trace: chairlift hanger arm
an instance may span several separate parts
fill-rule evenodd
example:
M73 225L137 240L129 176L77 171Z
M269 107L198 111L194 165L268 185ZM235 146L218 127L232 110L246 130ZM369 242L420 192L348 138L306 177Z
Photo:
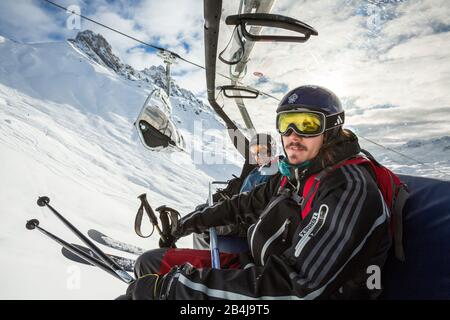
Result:
M275 0L269 0L247 1L241 0L240 7L237 14L254 13L270 13L274 4ZM233 79L238 80L241 78L241 74L246 72L247 67L247 63L249 59L250 53L251 53L256 42L250 41L245 41L244 46L244 53L240 62L236 66L230 66L230 75ZM254 26L250 28L250 34L259 34L262 28L258 26ZM238 32L236 32L235 37L239 36ZM236 44L240 41L236 39ZM232 68L234 67L234 71Z
M219 86L218 89L222 90L226 98L231 98L254 99L258 97L260 92L257 90L253 88L242 86L238 86L233 84L231 85L227 85ZM243 92L249 94L247 95L236 94L232 93L230 95L230 90L232 92Z
M214 110L223 120L229 130L228 131L235 147L238 151L246 160L249 159L249 154L248 149L249 141L236 125L223 110L217 102L215 95L215 87L216 66L218 43L219 28L222 8L222 0L212 1L204 0L204 16L205 20L204 29L205 56L207 91L208 100L211 106Z
M225 23L228 25L240 25L243 36L250 41L264 41L287 42L305 42L313 35L317 36L318 32L311 26L298 20L288 17L276 14L262 13L247 13L245 14L231 15L226 18ZM247 24L249 26L271 27L275 28L288 30L303 34L303 36L293 36L271 35L255 35L248 32L246 28Z
M243 52L240 60L237 64L229 66L229 74L232 79L231 84L236 86L245 76L247 73L247 65L252 51L256 42L252 41L243 41L243 36L239 28L235 27L236 32L234 33L235 41L233 44L239 44L243 47L239 50ZM252 13L270 13L274 4L275 0L269 0L247 1L241 0L239 9L237 14ZM235 97L234 100L246 127L251 132L256 132L256 130L250 115L246 107L243 97ZM248 29L251 34L260 34L262 27L258 26L253 26ZM232 52L238 53L239 49L233 49L232 45ZM236 38L240 37L240 39Z

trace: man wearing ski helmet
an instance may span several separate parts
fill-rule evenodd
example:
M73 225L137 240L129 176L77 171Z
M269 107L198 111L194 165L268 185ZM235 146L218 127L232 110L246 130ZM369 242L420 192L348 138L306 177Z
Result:
M276 127L281 136L286 157L280 164L280 172L248 193L243 193L221 203L184 216L174 235L178 237L205 231L210 227L245 221L250 225L248 232L249 254L221 254L221 262L223 270L211 269L208 255L195 253L188 249L169 249L158 261L154 251L150 251L141 256L136 263L136 275L140 278L130 286L127 292L128 298L141 299L269 299L332 299L375 298L381 290L367 286L369 267L382 267L391 244L388 225L388 211L382 196L368 165L342 163L361 153L357 138L351 131L341 129L344 122L344 112L340 102L334 93L324 88L316 86L301 86L288 93L282 100L277 110Z
M252 159L257 166L257 167L252 170L245 179L241 187L240 192L249 192L256 186L267 181L277 170L273 168L277 164L272 161L273 154L276 150L275 151L276 146L272 138L269 134L261 133L257 133L251 140L249 146L250 152Z
M276 150L276 145L272 138L269 134L259 133L254 135L250 142L249 146L250 156L249 163L257 165L247 174L240 187L233 195L238 193L251 191L256 186L266 182L270 177L278 171L276 159L272 159L272 155ZM222 236L233 236L239 238L245 238L247 231L247 227L244 222L239 224L234 224L223 226L216 228L217 235ZM202 234L194 234L193 239L193 247L208 249L209 247L209 233L207 232ZM207 207L209 204L203 204L196 207L195 210L201 210ZM224 198L222 196L221 202Z

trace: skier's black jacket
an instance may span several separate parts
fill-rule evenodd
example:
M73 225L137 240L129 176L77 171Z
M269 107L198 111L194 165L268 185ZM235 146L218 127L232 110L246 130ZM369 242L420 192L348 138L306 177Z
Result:
M322 180L309 215L302 221L300 205L290 197L281 198L278 193L281 179L281 174L274 175L266 184L259 186L249 193L243 193L219 204L185 216L182 220L182 234L186 235L193 232L202 232L210 227L245 221L249 226L248 239L254 264L243 265L241 269L220 270L210 269L195 269L187 265L173 269L164 280L162 291L163 297L171 299L267 299L374 298L381 292L377 288L377 270L381 270L391 244L388 225L389 213L369 168L361 165L346 165L335 170ZM341 138L334 146L336 163L359 153L357 137ZM302 194L303 184L311 174L319 172L322 168L318 160L302 173L299 195Z

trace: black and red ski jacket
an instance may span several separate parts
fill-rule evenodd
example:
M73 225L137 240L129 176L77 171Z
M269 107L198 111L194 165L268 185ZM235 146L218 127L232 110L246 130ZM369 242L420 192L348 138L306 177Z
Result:
M381 292L366 283L373 270L381 270L391 244L389 232L389 212L369 167L354 164L341 166L323 179L313 201L310 213L302 220L299 197L292 194L293 186L298 186L297 182L290 183L280 192L281 174L275 175L265 184L259 186L249 193L243 193L219 204L185 216L181 221L183 235L205 231L210 227L245 222L248 226L248 240L253 263L242 265L242 269L217 270L208 268L196 269L188 265L173 269L164 281L163 293L166 298L173 299L332 299L374 298ZM334 145L336 163L358 154L360 150L356 136L339 141ZM300 174L300 187L295 194L302 195L303 184L309 176L324 169L316 162Z

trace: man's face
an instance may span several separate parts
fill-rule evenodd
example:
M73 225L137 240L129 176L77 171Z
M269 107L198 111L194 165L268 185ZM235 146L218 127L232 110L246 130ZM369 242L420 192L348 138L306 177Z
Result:
M267 146L263 145L254 145L250 147L250 151L255 161L258 166L262 166L270 162L270 155L269 155Z
M323 143L324 134L314 137L302 137L298 135L291 129L291 134L282 136L285 152L288 158L290 164L299 164L312 159L317 156Z

